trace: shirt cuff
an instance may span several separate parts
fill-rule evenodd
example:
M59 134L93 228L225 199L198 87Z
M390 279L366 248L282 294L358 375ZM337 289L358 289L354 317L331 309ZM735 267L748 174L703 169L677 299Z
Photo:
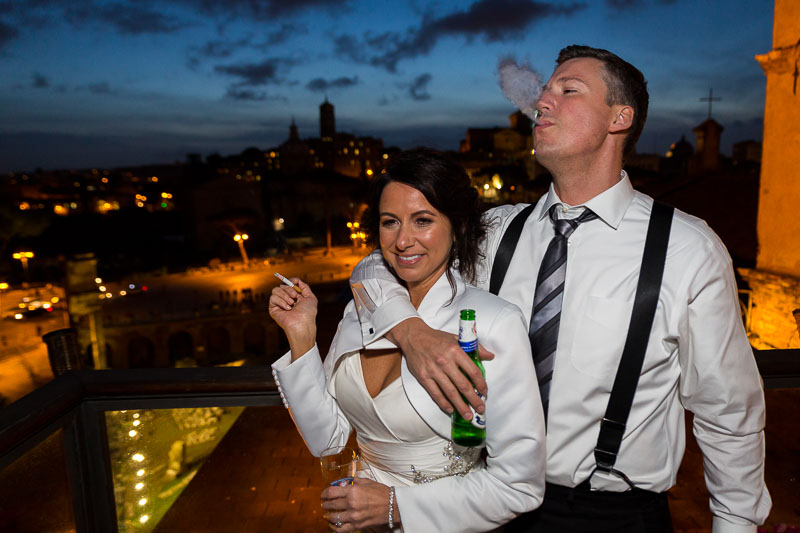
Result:
M315 344L310 350L294 361L291 360L291 351L289 351L271 365L274 379L284 404L288 408L290 403L281 384L281 380L285 379L290 382L295 382L300 374L305 373L315 376L318 385L322 390L326 390L326 378L321 359L318 346Z
M757 533L757 526L754 524L735 524L727 521L715 515L712 520L712 533Z
M394 348L397 347L384 337L394 326L407 319L419 316L416 309L411 303L408 297L407 293L394 295L386 300L383 305L377 308L371 317L370 324L362 324L362 333L365 347L371 349Z

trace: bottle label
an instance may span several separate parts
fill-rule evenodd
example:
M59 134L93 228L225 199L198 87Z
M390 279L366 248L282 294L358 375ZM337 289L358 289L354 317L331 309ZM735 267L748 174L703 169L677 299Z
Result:
M477 339L473 339L475 340L467 341L459 340L459 345L465 353L477 352L478 348L478 343Z
M477 350L478 343L477 338L476 323L474 320L470 321L461 320L459 324L459 336L458 334L459 343L463 350L468 353Z
M470 421L473 426L479 429L486 429L486 419L485 414L483 415L476 412L474 408L470 405L470 409L473 415ZM475 389L475 393L485 402L486 397L480 393Z

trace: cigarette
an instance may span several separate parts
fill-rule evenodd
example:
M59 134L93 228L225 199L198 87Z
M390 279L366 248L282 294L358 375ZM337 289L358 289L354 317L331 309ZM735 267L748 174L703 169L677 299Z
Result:
M298 287L291 281L282 275L276 272L273 274L283 283L295 289L298 293L302 294L302 290Z

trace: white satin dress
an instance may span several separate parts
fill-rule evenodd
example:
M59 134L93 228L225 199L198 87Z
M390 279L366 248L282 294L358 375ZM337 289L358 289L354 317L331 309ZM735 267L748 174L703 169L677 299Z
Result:
M363 377L360 354L364 347L356 306L369 305L359 292L347 307L323 365L317 345L293 362L289 352L273 364L273 375L284 402L312 455L319 456L326 448L345 445L355 428L358 445L377 482L396 487L396 500L404 532L468 533L490 531L518 515L540 505L544 491L545 449L544 421L524 318L518 308L491 294L465 285L456 271L450 271L457 283L455 296L444 274L432 287L417 309L422 319L432 328L457 333L459 309L476 309L478 337L482 345L497 355L484 363L489 393L486 402L487 436L483 448L460 448L450 442L451 417L440 409L402 361L401 377L384 388L374 399L369 396Z
M435 433L418 414L406 396L401 377L396 379L373 398L369 395L363 376L360 353L355 352L342 357L332 375L332 385L340 408L355 430L361 457L365 460L374 479L389 486L408 486L431 481L448 475L463 474L482 465L478 460L481 449L460 447Z

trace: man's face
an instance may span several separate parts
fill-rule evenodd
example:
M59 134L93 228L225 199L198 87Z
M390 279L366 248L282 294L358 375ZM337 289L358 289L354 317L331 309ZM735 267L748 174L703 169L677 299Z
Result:
M536 158L545 166L550 162L556 162L561 158L590 156L598 151L607 136L614 112L606 102L607 87L603 78L604 67L602 62L593 58L575 58L567 61L558 66L545 86L536 106L539 114L534 130L534 145Z

